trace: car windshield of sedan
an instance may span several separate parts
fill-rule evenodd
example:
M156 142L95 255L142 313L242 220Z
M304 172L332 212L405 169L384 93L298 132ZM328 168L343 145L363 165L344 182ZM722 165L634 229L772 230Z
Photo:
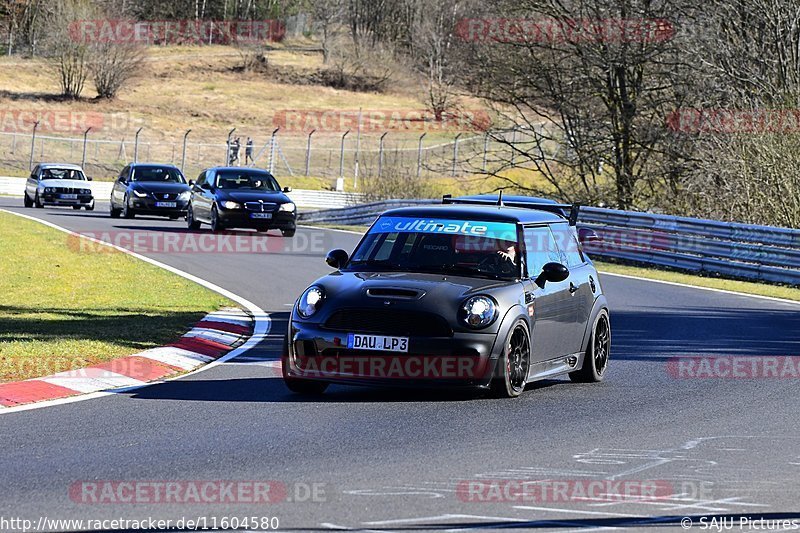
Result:
M346 269L357 271L390 271L436 273L503 279L513 279L519 277L520 267L516 227L513 223L401 217L382 217L375 223L354 252Z
M181 183L185 183L185 179L177 169L168 167L137 167L133 169L131 181L144 182Z
M85 180L85 177L82 171L74 169L48 168L42 170L40 180L52 180L56 179L73 180Z
M226 171L218 171L216 182L217 182L217 188L227 190L248 190L271 191L275 192L281 190L273 177L268 174L243 171Z

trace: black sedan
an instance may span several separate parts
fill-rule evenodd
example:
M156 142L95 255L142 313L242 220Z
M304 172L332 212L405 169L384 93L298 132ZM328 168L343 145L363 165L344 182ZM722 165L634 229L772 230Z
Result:
M292 310L282 364L283 376L289 389L301 393L322 393L329 383L460 386L491 389L497 396L514 397L522 393L527 383L566 374L576 382L599 382L606 374L611 336L609 312L596 269L581 248L575 228L578 207L550 203L512 202L445 198L450 205L402 208L385 212L369 229L350 257L343 249L330 252L326 262L337 270L317 280L302 293Z
M190 195L190 188L180 170L172 165L148 164L132 164L125 167L116 180L112 189L110 204L110 216L114 218L121 216L125 218L132 218L138 214L147 215L166 216L174 220L185 216Z
M188 207L187 222L189 229L199 229L202 223L209 224L213 232L221 231L228 228L251 228L260 231L279 229L284 237L293 237L296 230L296 205L283 193L291 192L290 188L281 189L277 181L268 171L252 168L228 167L215 167L203 171L195 182L190 182L192 189L190 202Z

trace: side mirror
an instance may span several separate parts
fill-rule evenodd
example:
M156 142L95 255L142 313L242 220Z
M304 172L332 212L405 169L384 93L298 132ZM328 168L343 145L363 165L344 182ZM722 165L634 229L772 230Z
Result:
M342 268L347 262L349 258L348 254L345 250L339 249L335 249L328 252L325 260L328 265L333 268L338 269Z
M569 271L567 267L561 263L551 262L544 265L541 274L536 278L535 283L539 286L543 288L546 282L552 282L557 283L566 280L569 275Z
M578 228L578 239L581 244L585 243L596 242L600 241L600 238L597 233L593 229L589 228Z
M91 177L87 177L89 176L86 177L87 181L91 181L89 182L93 181L93 178Z
M188 184L191 188L192 187L195 185L195 181L190 179L189 181L188 179Z
M287 186L288 187L284 187L283 190L284 193L288 193L292 192L292 188Z

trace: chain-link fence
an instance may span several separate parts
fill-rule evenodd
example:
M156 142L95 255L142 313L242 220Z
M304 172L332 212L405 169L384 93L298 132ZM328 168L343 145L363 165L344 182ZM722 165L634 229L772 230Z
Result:
M111 180L127 164L133 162L170 163L182 168L189 178L208 167L227 164L267 168L277 176L308 176L329 179L331 189L337 186L352 190L358 189L359 179L392 175L421 177L460 176L490 171L499 164L514 166L515 160L524 146L531 144L532 131L510 130L459 134L390 132L359 134L355 132L332 132L284 135L279 131L265 138L255 138L249 158L243 142L238 150L232 149L235 144L223 137L220 143L192 142L190 134L179 136L172 140L151 141L143 134L113 139L96 139L90 135L69 137L31 132L0 132L0 172L22 175L37 162L65 162L82 164L89 175L98 180Z

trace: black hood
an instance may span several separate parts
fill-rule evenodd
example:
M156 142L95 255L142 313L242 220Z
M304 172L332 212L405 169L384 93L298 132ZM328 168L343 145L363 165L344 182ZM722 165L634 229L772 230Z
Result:
M187 184L181 183L134 181L131 184L134 189L144 192L157 193L171 193L178 194L190 190L190 188Z
M240 203L249 202L256 202L260 200L268 204L280 204L292 202L286 195L279 191L234 190L230 190L216 189L216 197L220 200L232 200Z

